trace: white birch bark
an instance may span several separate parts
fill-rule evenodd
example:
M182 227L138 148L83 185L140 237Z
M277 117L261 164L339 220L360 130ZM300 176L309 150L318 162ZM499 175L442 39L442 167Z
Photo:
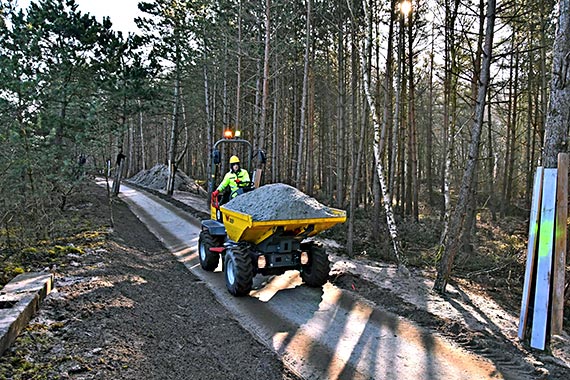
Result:
M384 175L384 169L382 163L380 152L380 139L381 133L380 128L380 124L376 110L376 104L370 91L370 80L366 63L365 54L368 50L370 44L369 35L364 40L364 47L360 49L360 57L361 69L363 77L363 85L372 118L374 133L374 148L373 146L377 174L379 179L388 228L392 242L395 257L399 265L405 265L402 255L402 249L397 227L394 216L391 200ZM368 23L368 8L365 0L363 3L365 12L365 17Z
M434 287L437 292L444 293L455 257L461 245L461 236L463 228L466 211L472 187L474 184L475 172L479 155L479 148L484 117L487 91L490 80L490 70L494 30L495 16L496 0L489 0L487 8L487 21L483 63L481 70L473 123L471 131L471 141L469 147L469 152L460 190L458 202L453 215L449 228L449 243L446 247L438 266L438 272Z

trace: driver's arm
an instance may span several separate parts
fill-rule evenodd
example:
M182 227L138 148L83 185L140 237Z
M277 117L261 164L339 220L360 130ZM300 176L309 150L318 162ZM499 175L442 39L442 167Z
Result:
M226 173L226 174L224 177L224 178L220 184L217 189L219 192L223 192L225 189L230 183L231 178L231 174L230 173Z

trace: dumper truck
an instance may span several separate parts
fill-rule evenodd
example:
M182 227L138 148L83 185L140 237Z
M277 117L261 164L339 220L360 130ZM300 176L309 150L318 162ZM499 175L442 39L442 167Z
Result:
M254 192L259 192L272 185L261 186L260 176L262 172L259 168L254 171L251 183L240 183L244 194L230 202L227 194L212 195L216 185L224 173L222 169L225 157L235 154L246 155L250 173L255 157L260 167L265 163L264 152L258 152L254 154L250 143L226 131L223 138L215 143L212 151L209 184L211 219L202 220L198 246L199 258L202 269L215 272L221 257L227 290L234 296L246 296L252 290L254 275L279 275L289 270L298 270L304 283L311 287L322 287L328 280L330 264L327 252L322 245L307 239L346 220L346 211L327 207L325 213L309 214L301 212L297 215L288 214L284 219L281 213L274 213L272 217L260 217L253 206L250 210L237 209L231 204L247 197L256 200ZM269 205L264 206L271 208L274 202L268 200ZM288 200L281 199L281 205ZM237 146L241 147L241 153L238 152Z

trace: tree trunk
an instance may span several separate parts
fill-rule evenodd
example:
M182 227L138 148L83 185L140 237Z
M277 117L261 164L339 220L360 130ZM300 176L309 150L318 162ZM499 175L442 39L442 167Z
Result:
M392 134L392 147L391 152L392 154L390 158L391 162L390 166L391 170L389 174L389 193L391 194L391 198L394 199L397 191L396 176L399 161L398 158L400 154L399 147L400 140L399 135L400 135L401 109L402 78L403 52L403 34L402 30L403 24L403 15L400 15L400 29L398 37L398 58L396 76L396 88L395 103L394 120Z
M270 54L271 28L271 0L266 0L265 39L264 58L263 73L262 94L261 107L259 139L258 149L265 149L266 122L269 102L269 76Z
M172 120L168 154L168 177L166 187L166 195L172 196L174 192L174 185L176 170L176 161L178 137L179 112L180 98L180 73L179 62L177 58L174 86ZM180 55L178 51L176 55Z
M434 201L433 182L433 170L432 166L433 154L433 140L432 136L433 132L433 113L434 79L433 81L434 73L434 43L435 39L433 33L433 28L432 28L430 60L429 79L429 103L428 107L429 116L426 137L427 168L426 179L428 189L429 201L430 205L433 205Z
M461 243L461 235L465 213L471 190L474 182L475 174L479 153L479 146L483 123L485 106L487 91L490 79L490 66L491 62L495 16L496 0L489 0L487 10L487 23L485 36L484 55L474 115L474 120L471 132L471 141L469 147L469 153L460 189L458 202L454 212L453 218L450 223L449 236L449 244L447 244L445 250L439 263L437 277L434 286L434 290L440 293L444 293L451 271L455 256L459 250Z
M568 131L570 120L570 4L570 0L559 0L559 16L556 37L554 43L553 55L552 78L549 105L545 128L543 160L543 164L545 168L553 168L557 167L557 157L559 153L567 151L568 139Z
M548 17L545 13L545 8L541 7L541 47L540 52L541 98L540 102L541 116L541 121L539 130L541 150L544 150L544 133L548 111L548 96L547 73L546 65L547 61L546 55L547 51L547 30L550 24L548 20ZM553 68L554 70L554 63Z
M141 143L141 154L142 170L146 170L146 153L145 149L146 149L144 133L143 126L143 118L142 103L140 99L138 100L139 108L139 131Z
M463 254L468 255L472 253L472 246L471 241L476 232L477 197L478 176L476 176L474 180L466 213L466 221L462 236L462 240ZM479 81L481 69L484 36L485 20L485 2L481 0L479 2L479 32L474 60L474 65L473 76L471 82L472 87L471 89L473 98L476 97ZM476 103L472 107L476 108ZM478 167L474 169L477 171Z
M374 132L374 153L376 169L383 197L383 201L386 215L387 223L391 238L395 257L398 264L404 266L404 259L402 256L402 251L401 244L392 208L392 202L384 176L384 170L381 159L380 152L380 125L376 108L375 102L370 91L370 83L369 72L364 54L370 44L369 35L364 41L365 48L360 50L360 64L363 77L363 85L372 117ZM368 21L368 7L366 1L363 2L366 20Z
M128 138L129 142L128 147L128 156L127 171L127 175L126 173L127 179L133 175L134 165L134 152L136 147L135 144L135 138L134 127L132 118L129 118L128 127Z
M312 68L309 72L309 84L308 107L308 129L307 138L308 140L307 147L313 147L315 138L315 82ZM306 149L307 151L306 189L308 194L312 196L314 195L314 159L315 151L312 149ZM314 54L315 48L313 40L313 44L311 61L314 61Z
M278 120L279 98L279 93L280 89L278 76L274 81L274 88L273 111L272 129L273 131L272 135L271 170L271 178L273 183L278 182L279 178L279 136L278 125L277 118ZM276 59L275 57L277 67L277 56Z
M235 122L235 128L239 129L241 128L240 124L241 98L241 83L242 61L242 0L239 0L238 11L238 29L237 52L237 66L236 70L237 74L236 83L236 99Z
M457 91L457 49L455 45L455 23L457 16L459 0L453 0L453 10L451 7L451 0L446 0L445 5L446 10L445 47L444 101L444 136L445 156L442 167L442 191L444 195L443 214L443 226L440 241L440 245L444 244L448 234L451 211L450 180L452 163L455 141L455 119Z
M412 209L410 210L414 221L419 222L419 207L418 203L419 193L418 185L417 152L416 140L417 138L415 114L415 95L413 51L413 41L414 43L413 32L412 11L411 9L408 18L408 68L409 72L408 83L409 87L408 106L408 120L409 128L408 157L410 161L410 173L411 183L409 184L412 203Z
M338 102L336 146L337 150L336 181L336 205L342 208L344 204L344 183L343 179L345 170L344 165L345 159L344 144L345 122L345 94L344 45L344 21L339 14L338 26L339 24L338 37Z
M529 52L528 57L528 84L527 107L527 121L526 128L525 151L525 192L524 190L525 198L525 205L530 208L531 204L532 182L534 167L534 161L531 157L533 126L533 108L532 99L534 80L534 75L533 71L534 63L534 52ZM533 50L532 42L529 51ZM528 41L533 41L530 37Z
M307 112L308 87L309 75L309 66L311 39L311 19L312 15L311 4L311 0L307 0L306 17L306 34L304 60L303 83L302 87L301 108L300 123L298 145L298 150L295 183L298 188L302 187L301 179L303 164L303 160L305 131Z
M203 67L204 93L204 100L206 123L206 136L207 168L209 169L211 166L213 143L212 128L210 114L210 105L209 100L210 96L209 91L209 87L208 68L207 63L206 48L207 44L204 30L204 38Z
M517 50L515 53L515 67L512 103L513 101L511 123L512 129L510 137L511 137L511 141L509 145L511 146L511 151L507 183L506 204L509 205L512 203L512 198L513 194L516 190L516 185L514 182L515 170L517 159L517 131L518 115L519 77L519 54Z
M489 185L489 203L493 221L496 221L497 208L496 201L495 192L496 170L496 165L497 161L495 157L493 141L492 115L491 108L491 96L489 92L488 109L487 113L488 135L488 147L489 161L488 165Z
M380 139L380 157L384 157L384 147L386 143L386 136L389 136L388 141L388 158L389 188L393 180L392 153L393 147L391 143L393 140L393 105L392 101L393 95L393 50L394 22L395 8L396 0L391 0L389 25L385 74L384 83L384 98L382 128ZM378 238L380 231L379 225L380 221L381 201L381 193L377 174L375 170L372 179L372 191L374 199L372 227L374 237ZM372 12L370 12L369 24L372 24ZM389 190L390 195L392 190Z

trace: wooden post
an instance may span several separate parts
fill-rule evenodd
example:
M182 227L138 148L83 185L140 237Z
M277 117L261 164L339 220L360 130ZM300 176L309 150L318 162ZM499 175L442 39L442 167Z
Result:
M521 341L525 338L525 334L528 317L528 311L530 299L532 279L534 274L534 265L536 258L536 251L538 235L542 189L543 167L538 167L535 174L530 217L529 224L529 231L526 266L520 317L519 322L518 337Z
M261 184L262 169L256 169L254 176L254 184L255 188L259 188Z
M557 204L556 217L554 257L553 260L553 278L551 331L551 335L562 334L563 322L564 300L566 253L567 246L566 241L567 237L568 197L568 168L569 158L567 153L559 153L558 158Z
M554 248L554 229L556 205L556 189L557 169L553 168L546 168L544 171L544 176L542 198L542 203L539 234L539 248L536 278L536 286L531 341L531 347L542 350L545 349L547 333L547 323L550 309L549 306L551 279L552 261L552 256Z

